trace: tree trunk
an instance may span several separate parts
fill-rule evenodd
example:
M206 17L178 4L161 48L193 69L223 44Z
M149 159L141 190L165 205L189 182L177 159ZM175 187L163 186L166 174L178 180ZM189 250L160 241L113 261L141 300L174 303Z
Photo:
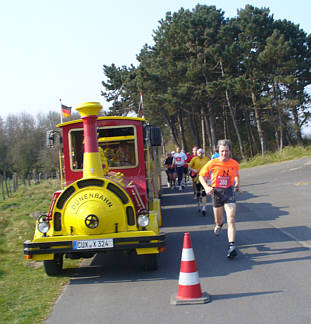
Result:
M189 119L191 131L193 132L193 139L195 139L194 145L200 146L200 137L196 121L195 120L195 114L193 108L192 110L192 114L191 112L190 117Z
M225 109L225 105L223 105L223 134L224 134L223 138L229 138L228 133L228 127L227 114Z
M235 119L233 110L231 104L230 100L229 95L228 89L225 89L225 95L227 103L232 120L236 135L237 135L241 155L243 160L245 160L245 156L243 146L242 140L238 129L237 124ZM222 76L224 79L225 75L223 67L222 61L220 58L220 64Z
M277 88L275 82L273 84L273 92L274 98L276 105L278 121L278 127L277 132L279 135L277 139L278 141L278 145L277 145L279 150L282 151L284 146L283 133L282 117L281 108L280 104L279 95L277 92Z
M280 107L278 107L278 111L279 127L279 150L282 151L283 151L284 146L283 129L282 119L282 115Z
M274 126L275 140L276 145L276 149L280 150L280 140L279 135L278 128Z
M168 117L170 116L165 116L166 119L170 129L171 136L173 143L175 146L179 146L178 141L177 135L176 133L175 126L171 119L171 118Z
M290 137L288 132L285 128L285 137L287 141L288 145L293 146L293 143L291 137Z
M291 110L293 115L294 127L295 132L297 139L298 145L303 145L302 135L301 132L301 128L299 123L299 119L297 109L298 108L294 107Z
M256 97L254 92L252 90L252 100L255 113L256 122L258 134L260 141L262 158L264 158L265 152L265 144L263 131L262 127L260 114L256 104Z
M216 137L215 118L214 113L211 108L210 103L209 101L208 105L209 117L208 115L210 130L211 146L212 148L216 147L217 143L216 142Z
M178 121L179 131L181 136L182 148L186 153L187 151L187 146L185 138L184 128L183 123L182 112L180 109L178 112Z
M211 155L213 154L213 150L210 131L209 121L205 114L204 117L204 121L206 128L205 127L206 131L207 138L208 140L209 148Z
M247 159L245 157L243 145L242 141L237 125L234 115L234 113L230 102L228 90L226 88L225 92L227 103L232 120L236 135L237 135L240 151L243 160Z
M206 131L204 119L204 112L203 107L201 107L200 116L201 122L202 138L202 147L204 151L205 153L206 151Z
M18 188L17 187L17 176L15 172L13 175L13 192L16 192Z
M249 149L251 157L255 156L254 155L253 145L256 145L256 141L253 134L250 123L249 117L246 111L244 106L242 106L242 112L245 119L246 126L247 130L247 134Z

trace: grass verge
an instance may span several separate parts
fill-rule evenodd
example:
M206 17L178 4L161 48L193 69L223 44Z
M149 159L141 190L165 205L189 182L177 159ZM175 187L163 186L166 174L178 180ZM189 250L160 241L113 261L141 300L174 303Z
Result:
M265 153L264 159L263 160L261 154L257 155L253 158L247 161L241 161L240 165L241 169L246 168L254 167L263 165L273 163L297 159L307 156L311 156L311 146L308 146L304 147L300 146L290 147L288 146L283 149L283 151L272 152L274 153L269 152Z
M0 201L0 324L13 323L42 323L48 316L56 299L70 279L68 275L57 277L48 277L45 273L42 262L25 261L23 251L23 242L28 239L32 239L34 231L36 218L29 216L35 212L47 212L53 192L59 189L59 184L53 180L29 187L20 187L16 193L4 201ZM64 260L64 267L70 269L77 264L77 261L67 260Z

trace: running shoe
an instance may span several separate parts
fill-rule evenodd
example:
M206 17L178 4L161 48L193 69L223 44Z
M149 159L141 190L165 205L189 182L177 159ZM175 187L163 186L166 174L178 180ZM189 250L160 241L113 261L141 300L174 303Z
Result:
M205 205L202 209L202 216L205 216L206 214L206 209Z
M199 202L198 204L198 211L200 214L201 210L201 206Z
M233 258L238 255L237 254L237 253L235 245L230 245L227 253L227 258Z
M182 186L179 186L179 191L182 191Z
M222 224L221 226L216 225L214 229L214 233L217 237L220 233L222 228Z

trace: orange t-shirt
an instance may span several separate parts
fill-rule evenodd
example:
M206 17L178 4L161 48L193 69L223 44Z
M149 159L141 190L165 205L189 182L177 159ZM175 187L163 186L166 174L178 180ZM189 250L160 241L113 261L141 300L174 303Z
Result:
M201 168L199 175L203 177L209 176L208 177L212 176L211 182L211 186L215 188L228 188L234 185L235 177L239 175L239 166L238 162L231 158L227 161L221 161L217 158L212 160L211 160Z

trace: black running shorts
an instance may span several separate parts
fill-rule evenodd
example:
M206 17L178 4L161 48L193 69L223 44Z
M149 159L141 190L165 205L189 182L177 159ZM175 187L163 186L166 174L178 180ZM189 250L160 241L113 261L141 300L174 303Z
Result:
M221 188L214 188L212 196L213 207L217 207L216 208L224 206L224 204L230 203L234 203L236 202L234 188L233 186L225 189Z
M197 197L200 197L201 193L201 189L202 191L202 197L205 197L206 195L206 193L202 185L200 184L202 183L196 183L196 191Z

